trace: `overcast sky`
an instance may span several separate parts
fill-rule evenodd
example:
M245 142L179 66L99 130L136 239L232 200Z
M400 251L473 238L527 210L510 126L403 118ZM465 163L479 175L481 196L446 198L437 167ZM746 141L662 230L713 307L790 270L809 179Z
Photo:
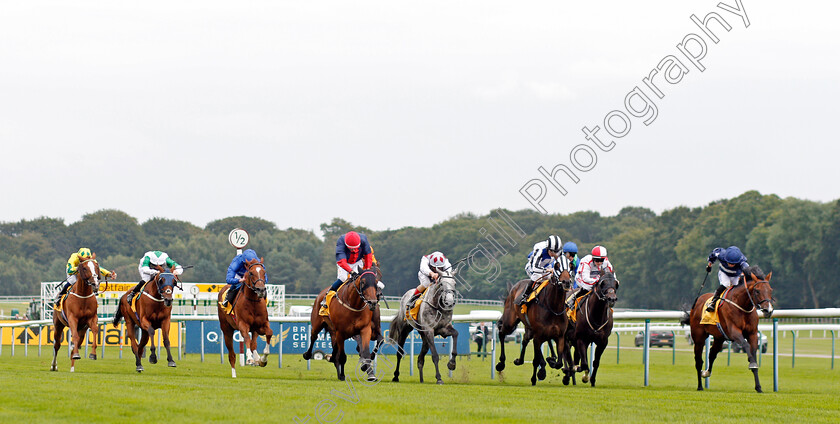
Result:
M568 194L564 197L549 184L541 206L553 214L592 209L610 215L627 205L647 206L658 212L680 205L699 206L750 190L822 201L840 198L837 100L840 96L840 31L825 2L743 1L750 26L735 14L717 7L718 1L608 1L586 2L531 1L225 2L204 0L192 2L0 2L0 136L2 150L0 222L47 215L74 222L86 213L105 208L121 209L141 221L157 216L201 224L232 215L259 216L285 227L312 229L336 216L376 229L431 225L461 212L485 213L494 208L533 209L519 189L557 164L570 166L570 151L585 143L598 154L594 169L578 173L578 185L558 175ZM615 109L627 114L624 98L636 85L647 92L659 113L649 125L632 116L629 134L618 140L603 132L604 117ZM642 81L668 54L679 58L689 69L678 84L659 83L665 98L655 98ZM676 47L691 32L702 36L708 46L701 73ZM689 18L715 11L732 27L728 33L714 22L709 25L720 41L715 45ZM606 153L584 138L581 128L598 126L615 147Z

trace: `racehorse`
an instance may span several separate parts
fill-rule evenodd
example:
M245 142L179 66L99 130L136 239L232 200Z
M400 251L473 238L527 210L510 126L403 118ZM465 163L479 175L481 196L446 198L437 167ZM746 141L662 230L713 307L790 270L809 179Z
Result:
M761 310L765 318L769 318L773 312L772 288L769 283L773 272L765 276L759 267L753 265L743 276L745 282L732 288L717 308L719 326L699 323L711 293L703 294L696 299L687 320L684 317L681 323L690 325L692 339L694 343L694 353L698 384L697 390L703 390L701 378L710 376L713 364L718 354L722 350L723 342L728 339L740 345L747 354L749 363L748 367L753 373L755 381L755 389L759 394L762 390L759 380L756 356L758 345L758 316L755 309ZM710 335L715 336L709 352L708 370L701 370L703 366L703 351L706 338ZM750 281L745 281L748 275Z
M233 379L237 377L235 368L236 358L233 348L233 335L235 330L239 330L243 338L246 349L246 356L251 365L265 367L269 351L270 341L273 335L268 318L267 305L266 272L262 257L260 260L252 259L245 262L247 270L244 276L244 288L240 289L233 302L232 314L226 314L220 305L216 307L227 350ZM257 340L259 335L265 336L266 343L262 356L257 353ZM224 299L226 291L222 289L217 297L220 302Z
M174 289L180 281L177 276L173 274L174 268L167 273L163 267L156 265L150 266L158 271L154 278L144 285L142 291L138 296L133 310L131 305L132 301L130 291L123 294L119 301L119 305L112 322L116 328L124 317L126 324L126 333L131 343L132 351L135 356L136 371L139 373L144 371L141 361L147 343L151 342L149 360L150 364L156 364L158 359L154 339L156 329L161 329L163 342L167 355L168 367L176 367L171 353L169 335L171 313ZM137 341L137 331L141 332L140 342Z
M401 297L399 311L390 325L389 338L397 344L397 362L392 381L398 382L400 362L404 353L403 346L413 327L417 329L422 340L422 345L417 364L419 372L420 382L424 382L423 371L426 352L431 350L431 356L435 366L437 384L443 384L439 368L439 356L434 341L435 336L452 337L453 349L447 366L449 370L454 370L456 366L458 332L452 324L452 315L456 300L455 279L452 270L444 270L440 274L436 283L432 284L427 290L417 313L418 320L406 319L406 311L415 305L408 303L414 291L413 287Z
M619 282L612 273L602 267L600 278L594 285L586 299L582 300L576 320L567 331L567 341L570 346L575 346L574 363L581 363L573 370L577 372L584 372L582 383L589 383L594 387L601 356L607 346L613 325L612 307L616 304ZM591 343L596 344L594 359L592 365L591 376L588 363L588 348ZM563 384L568 385L570 374L563 377Z
M333 352L332 359L336 368L337 376L340 381L345 381L345 373L346 353L344 349L344 341L356 335L360 335L360 362L362 362L362 371L368 372L368 381L374 381L376 377L371 362L370 343L375 327L379 324L374 322L375 314L378 303L376 270L365 270L353 279L340 287L329 307L329 316L323 317L319 315L320 304L326 295L328 289L323 290L315 300L311 315L311 333L308 350L302 355L305 360L311 359L314 345L318 335L326 327L331 335Z
M89 359L97 360L96 351L99 332L97 311L98 305L96 297L98 293L100 269L94 252L91 258L83 261L78 265L76 273L77 279L65 297L61 311L54 310L53 317L53 324L55 328L54 354L50 370L57 371L57 354L60 348L65 327L70 328L70 339L67 347L72 350L71 355L71 365L70 372L74 372L76 359L80 359L79 348L85 336L87 329L91 330L93 347Z
M561 256L558 260L559 268L544 276L550 279L549 283L528 306L525 315L521 311L522 305L517 305L516 300L521 296L527 285L533 283L531 279L525 279L518 282L511 288L505 301L504 312L497 324L499 329L499 340L501 347L501 355L496 366L497 371L502 372L505 367L505 337L514 332L521 321L524 325L525 330L519 358L514 360L514 365L520 366L524 363L525 350L530 340L534 339L534 348L533 371L531 379L532 386L539 380L544 380L546 375L546 363L557 370L565 363L570 365L563 370L566 376L571 373L571 360L565 341L568 319L565 312L565 294L571 283L568 259ZM558 357L543 358L541 347L547 341L553 352L552 341L556 344Z

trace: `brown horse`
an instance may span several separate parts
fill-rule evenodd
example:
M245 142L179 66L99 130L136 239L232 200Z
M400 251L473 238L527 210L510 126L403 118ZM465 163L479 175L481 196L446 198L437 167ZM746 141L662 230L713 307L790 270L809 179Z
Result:
M158 359L154 339L156 329L161 329L163 342L167 355L168 367L176 367L170 349L170 341L169 337L171 313L174 289L180 281L174 273L174 267L167 273L164 268L157 265L151 265L152 268L157 270L158 274L144 286L136 301L135 312L131 307L130 291L123 294L112 323L116 328L124 317L126 324L126 333L131 343L132 350L136 360L136 369L138 373L144 371L141 361L145 351L145 345L151 341L149 363L156 364ZM141 337L138 344L136 331L141 331Z
M247 270L244 276L244 287L237 294L233 304L233 314L229 315L225 313L221 306L217 306L217 310L221 329L224 336L233 378L237 378L235 369L236 357L233 348L233 335L235 330L239 331L243 338L246 349L246 357L251 365L266 367L270 343L273 333L269 323L267 306L266 272L262 257L260 260L252 259L245 262ZM265 336L266 344L262 356L257 351L257 340L259 335ZM221 290L217 299L221 302L227 291Z
M551 272L550 282L537 296L527 309L526 314L521 314L521 305L517 305L516 301L521 295L527 285L532 283L531 279L521 280L512 287L505 301L504 312L498 323L501 355L495 369L500 372L504 371L506 358L504 341L506 336L514 332L521 321L525 327L525 334L523 339L519 358L514 360L514 365L520 366L524 363L525 350L530 340L534 338L534 346L533 373L531 379L532 386L536 384L537 380L544 380L546 375L546 363L554 368L560 368L564 362L571 363L565 340L568 321L565 311L565 294L572 281L567 264L559 273ZM552 342L556 344L558 357L550 357L546 360L543 356L541 347L546 341L553 350ZM568 367L563 370L568 375L572 370Z
M574 362L581 364L575 367L574 372L584 372L582 383L590 383L594 388L601 357L607 346L613 325L612 308L616 302L619 283L615 278L614 274L602 268L600 278L594 285L589 295L582 302L577 312L576 321L568 328L567 337L568 344L575 347ZM593 342L596 346L594 358L590 375L588 360L588 348ZM563 384L568 385L570 376L568 373L563 379Z
M96 360L97 341L99 332L97 312L98 304L96 297L98 293L100 269L94 253L91 258L82 262L78 265L76 273L77 279L65 297L61 311L54 310L53 317L53 324L55 328L54 353L50 371L57 371L57 354L60 348L65 327L70 329L70 339L67 347L72 350L71 355L71 365L70 372L74 372L76 359L80 359L79 348L84 339L87 329L91 330L92 334L93 352L89 355L90 359Z
M697 374L698 390L703 390L701 377L710 377L713 364L726 339L732 340L743 348L747 354L749 363L748 367L753 372L756 392L762 392L758 374L758 365L756 361L756 354L758 346L758 316L756 309L761 310L765 318L769 318L773 313L772 296L772 288L769 283L772 272L765 276L757 265L749 268L749 282L745 279L748 274L744 274L744 282L731 289L724 300L720 302L717 309L719 321L719 326L708 324L700 324L701 317L711 293L703 294L696 299L687 320L683 319L682 324L690 324L691 334L694 345L695 366ZM708 370L703 370L703 352L706 338L710 335L715 336L709 352Z
M365 270L353 280L340 287L329 307L329 317L323 317L319 315L319 305L329 289L324 289L314 301L311 317L311 332L309 348L302 356L307 360L311 358L314 345L318 335L323 329L327 328L332 338L333 353L332 358L336 368L337 376L340 381L345 381L345 372L346 354L344 348L344 341L357 335L361 336L360 353L360 361L362 365L362 371L368 372L368 380L372 381L376 379L371 362L370 343L374 330L379 324L374 322L378 303L377 290L377 278L375 270Z

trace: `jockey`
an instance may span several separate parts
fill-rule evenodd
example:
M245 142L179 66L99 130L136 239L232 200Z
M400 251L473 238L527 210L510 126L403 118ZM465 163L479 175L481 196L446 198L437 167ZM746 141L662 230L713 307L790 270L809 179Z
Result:
M542 241L535 244L532 251L529 255L529 259L525 267L525 271L529 276L531 280L531 284L527 284L525 290L516 302L517 305L524 304L533 290L536 283L546 278L546 274L551 272L553 267L554 262L560 253L562 243L560 237L555 235L550 235L547 240Z
M350 231L344 235L340 236L336 243L336 251L337 279L328 290L327 295L331 292L335 292L341 285L345 281L351 278L355 278L358 273L371 267L373 263L373 252L366 235L358 233L354 231ZM325 296L321 303L321 308L326 308L326 300L327 296Z
M77 280L76 271L81 262L89 260L94 256L89 248L80 248L77 252L72 254L68 260L66 268L67 279L60 285L58 294L56 296L53 303L58 303L60 298ZM116 272L111 272L100 266L100 273L102 277L108 277L112 279L116 278ZM96 263L96 258L92 260Z
M150 267L150 265L155 265L160 266L167 270L174 268L173 274L177 276L183 274L183 267L169 257L165 252L159 251L147 251L139 263L138 269L141 279L133 288L129 297L136 295L140 290L144 284L150 281L160 272L156 269Z
M418 278L421 283L417 286L408 303L409 309L414 302L430 285L434 281L438 281L441 273L446 270L451 268L451 265L447 258L438 250L428 255L422 257L420 263L420 268L418 272Z
M731 246L725 249L719 247L714 249L708 257L708 263L706 269L707 273L711 272L712 265L716 260L720 260L718 276L720 284L717 288L711 300L711 304L707 308L707 312L714 312L716 303L719 299L725 289L731 286L736 286L740 283L740 278L743 272L748 270L749 266L747 259L737 246Z
M563 245L563 253L569 261L570 271L571 275L575 276L580 261L577 255L578 251L577 245L573 242L569 241ZM575 281L573 288L577 288L577 285Z
M601 270L604 269L614 273L614 270L607 256L607 252L604 247L599 245L592 249L591 254L586 256L580 260L575 277L575 283L579 288L568 298L566 303L569 308L573 308L576 299L589 293L592 289L594 285L599 279L601 274Z
M229 265L226 276L226 283L231 285L231 288L227 291L225 299L219 304L223 307L226 307L228 303L232 302L235 298L237 293L245 279L245 275L248 271L246 261L253 260L260 260L253 249L245 249L243 253L235 256ZM266 269L266 282L268 279L268 274Z

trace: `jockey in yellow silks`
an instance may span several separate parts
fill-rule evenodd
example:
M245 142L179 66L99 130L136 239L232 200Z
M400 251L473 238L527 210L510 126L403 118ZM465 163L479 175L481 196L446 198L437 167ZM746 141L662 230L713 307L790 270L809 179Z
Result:
M79 250L71 255L67 262L66 270L67 278L59 287L59 291L54 300L54 303L57 303L61 296L78 280L76 275L78 267L82 262L89 260L96 262L96 259L92 259L93 255L89 248L80 248ZM103 267L100 266L100 273L102 277L109 277L112 279L116 278L116 272L109 271Z

